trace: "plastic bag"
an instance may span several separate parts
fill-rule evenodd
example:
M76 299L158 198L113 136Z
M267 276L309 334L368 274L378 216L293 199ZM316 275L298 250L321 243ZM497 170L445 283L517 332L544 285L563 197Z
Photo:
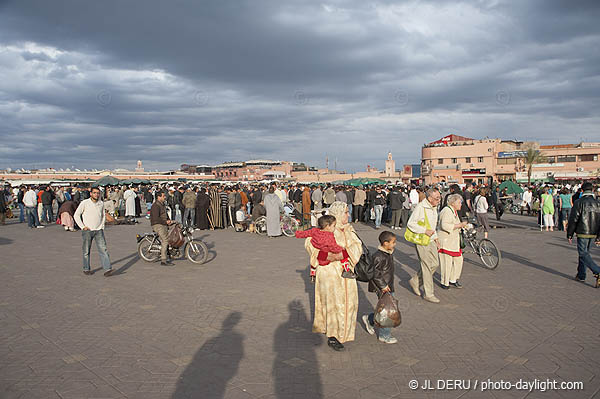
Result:
M401 316L400 311L398 307L398 301L393 297L391 293L387 292L379 299L377 304L374 316L374 321L377 326L381 328L391 328L398 327L401 323Z

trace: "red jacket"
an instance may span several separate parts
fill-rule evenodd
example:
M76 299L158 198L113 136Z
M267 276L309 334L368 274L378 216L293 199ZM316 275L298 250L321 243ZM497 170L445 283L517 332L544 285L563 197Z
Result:
M348 256L346 252L342 247L338 245L335 239L334 233L321 230L317 228L313 228L305 231L297 231L295 234L296 238L306 238L311 237L311 244L317 249L321 251L318 258L320 266L330 264L327 260L327 253L343 253L346 260ZM322 253L324 253L325 259L322 259Z

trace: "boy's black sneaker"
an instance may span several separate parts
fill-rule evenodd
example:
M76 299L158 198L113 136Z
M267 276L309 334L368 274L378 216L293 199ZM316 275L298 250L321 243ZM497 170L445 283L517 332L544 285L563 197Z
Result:
M582 279L580 278L576 275L574 278L574 280L580 282L584 283L585 281L585 279Z
M357 276L354 272L350 271L346 271L344 270L341 275L343 278L352 279L356 279L357 277Z
M373 335L375 334L375 330L373 325L370 324L369 317L368 315L363 315L362 318L362 320L365 326L366 331L371 335Z

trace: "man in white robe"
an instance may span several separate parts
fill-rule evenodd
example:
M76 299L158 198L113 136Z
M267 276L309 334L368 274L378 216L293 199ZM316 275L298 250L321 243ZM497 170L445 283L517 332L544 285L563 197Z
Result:
M125 201L126 208L125 213L125 217L135 217L135 201L136 193L130 188L128 188L125 192L123 197Z

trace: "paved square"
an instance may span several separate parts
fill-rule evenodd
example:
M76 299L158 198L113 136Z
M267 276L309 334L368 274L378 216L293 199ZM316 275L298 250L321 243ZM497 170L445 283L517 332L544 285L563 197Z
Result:
M229 230L196 232L211 248L210 262L199 267L181 259L171 269L137 259L135 233L151 230L145 218L139 226L110 226L105 233L116 276L105 279L100 271L91 277L82 274L80 233L65 233L58 225L31 231L23 223L0 227L0 315L1 319L0 398L381 398L404 397L427 398L600 398L600 289L593 289L590 275L586 285L571 280L576 270L576 248L565 241L563 232L541 233L532 218L509 215L489 236L502 248L503 262L495 272L483 269L474 255L467 255L462 280L465 290L435 290L442 303L437 305L424 302L409 291L406 280L417 268L416 252L401 239L395 254L398 285L395 290L403 311L403 324L393 332L400 342L394 346L380 343L358 324L356 340L340 353L330 351L323 336L311 333L313 287L308 278L307 259L302 240L287 238L272 239ZM490 381L536 381L583 382L584 390L550 390L546 392L512 389L481 392L481 384ZM471 384L470 390L410 390L411 379L421 383L458 379ZM377 301L363 283L359 284L360 315L370 312ZM358 234L374 249L378 232L369 226L357 225ZM91 263L98 269L99 260L94 247ZM600 251L594 247L593 256L598 259Z

